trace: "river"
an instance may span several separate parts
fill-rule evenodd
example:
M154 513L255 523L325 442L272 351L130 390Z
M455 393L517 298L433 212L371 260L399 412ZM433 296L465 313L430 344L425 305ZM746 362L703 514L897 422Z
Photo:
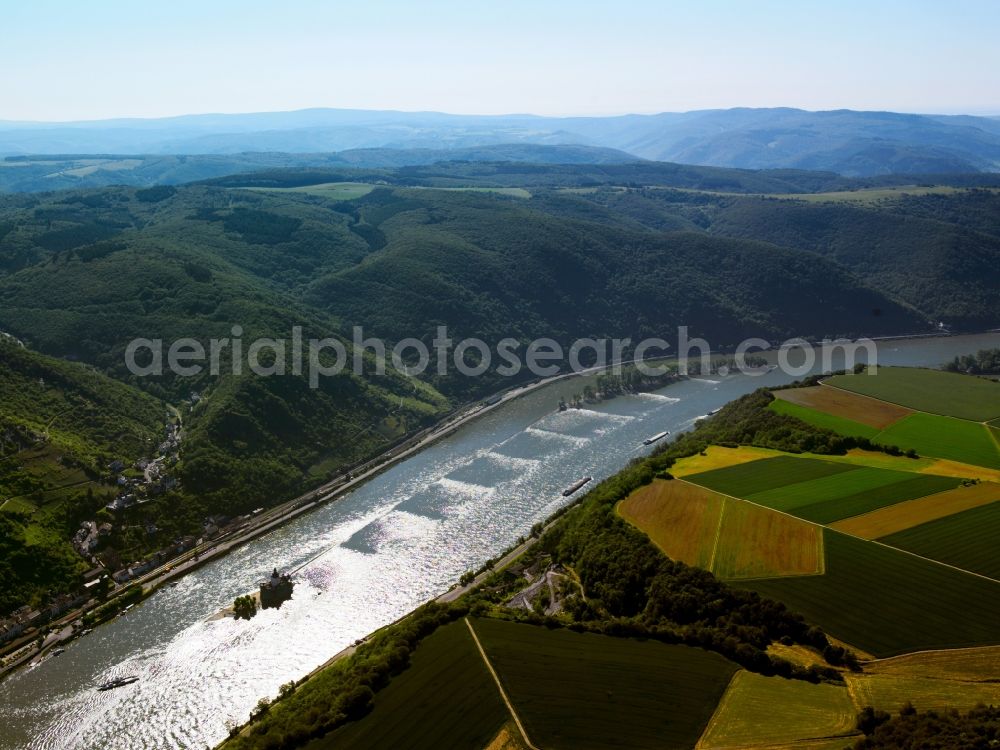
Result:
M0 748L149 750L214 746L226 736L229 726L243 722L261 697L276 695L281 684L299 678L349 644L448 589L465 572L501 552L567 501L560 491L581 476L607 477L632 458L653 449L641 441L656 432L688 430L699 417L758 387L794 380L776 369L760 377L740 375L689 379L650 394L626 396L586 409L556 412L557 401L581 389L580 380L559 381L501 406L336 501L323 506L193 572L124 615L68 645L64 654L20 671L0 683ZM973 336L885 341L879 344L879 363L937 366L957 355L1000 345L1000 333ZM279 609L264 610L250 621L208 619L236 596L251 591L272 568L299 568L294 596ZM93 688L111 677L138 674L139 683L100 693Z

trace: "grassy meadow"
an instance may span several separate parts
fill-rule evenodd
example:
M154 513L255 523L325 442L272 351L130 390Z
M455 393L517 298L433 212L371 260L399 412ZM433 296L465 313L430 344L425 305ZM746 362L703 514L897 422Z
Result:
M848 203L866 206L876 206L881 203L890 202L911 196L949 196L966 191L960 188L941 185L926 186L916 185L890 187L866 188L854 190L824 192L805 194L773 194L768 197L812 203Z
M883 711L896 712L909 702L920 711L957 709L968 710L979 704L990 705L1000 704L1000 681L977 682L891 675L862 675L845 675L852 693L859 706L870 706Z
M699 750L725 750L796 743L811 739L855 735L856 708L846 687L824 683L816 684L740 671L734 677L714 716L698 744Z
M927 413L913 413L878 434L873 440L881 444L895 445L904 450L912 449L921 454L980 465L990 468L1000 469L1000 447L993 438L987 426L964 420Z

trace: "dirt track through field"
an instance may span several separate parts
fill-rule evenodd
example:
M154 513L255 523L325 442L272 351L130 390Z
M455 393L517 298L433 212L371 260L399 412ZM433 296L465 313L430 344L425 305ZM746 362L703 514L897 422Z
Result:
M523 739L526 746L531 750L541 750L532 744L525 730L520 718L516 712L512 703L506 693L497 674L480 642L478 637L469 619L463 618L466 624L484 663L489 671L497 687L498 691L517 727Z

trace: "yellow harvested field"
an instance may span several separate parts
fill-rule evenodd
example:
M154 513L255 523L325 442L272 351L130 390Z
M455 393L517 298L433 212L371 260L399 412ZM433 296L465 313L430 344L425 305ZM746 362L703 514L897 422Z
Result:
M1000 705L1000 646L940 650L915 653L864 663L864 674L844 674L852 695L859 708L868 705L886 711L896 711L909 700L919 710L970 709L979 703Z
M926 458L920 458L914 459L903 456L894 456L878 451L868 451L861 449L850 449L846 455L835 455L801 454L806 457L819 458L829 461L850 463L869 467L903 471L932 473L929 468L935 464L936 459ZM971 478L971 474L967 472L958 476ZM976 467L968 467L974 471Z
M785 645L779 642L772 642L767 648L767 653L772 656L807 668L814 665L821 666L829 666L819 653L814 649L804 646L796 644L790 645Z
M669 470L674 476L682 477L698 473L744 463L764 458L769 458L780 455L787 455L775 450L745 446L730 448L713 445L707 448L704 455L698 454L678 460Z
M623 518L644 532L670 558L707 569L724 579L747 579L823 573L824 563L822 530L819 526L740 500L729 498L683 480L656 480L639 489L619 504L618 511Z
M526 746L519 732L511 721L509 725L504 726L484 750L525 750Z
M789 743L754 745L752 750L843 750L852 748L857 740L864 736L860 734L844 736L836 738L828 738L816 740L806 740Z
M775 397L795 404L847 419L879 429L884 429L894 422L912 413L910 409L825 385L803 388L792 388L773 391Z
M966 478L979 478L983 480L1000 481L1000 471L957 462L928 458L911 459L904 456L894 456L878 451L868 451L860 449L852 449L845 455L835 455L804 453L794 456L894 470L929 473ZM729 448L713 445L707 448L704 455L695 455L678 460L669 470L674 476L683 477L701 472L749 462L760 459L791 455L777 450L747 446Z
M639 489L619 504L618 511L621 516L648 535L653 542L670 558L687 564L704 568L709 568L724 497L707 489L677 480L658 480Z
M853 735L846 735L835 738L827 738L815 740L801 740L789 743L768 743L751 745L752 750L850 750L858 739L864 737L860 733Z
M736 674L697 745L698 750L727 750L731 748L754 748L779 747L811 740L826 740L839 735L841 748L851 743L845 738L855 733L856 708L846 687L826 683L814 684L803 681L764 676L743 670Z
M864 670L866 674L872 674L903 677L921 677L933 679L962 681L969 682L1000 681L1000 646L988 646L971 648L927 651L903 655L875 661L865 664Z
M1000 482L1000 470L944 459L933 459L931 463L925 467L918 470L923 473L927 473L964 478L972 478L992 482Z
M894 456L881 452L852 449L845 455L825 455L804 453L799 455L806 458L817 458L828 461L849 463L877 468L933 474L961 478L978 479L985 481L1000 482L1000 470L950 460L925 457L914 459L903 456Z
M785 576L822 574L824 567L822 527L744 501L727 499L723 508L717 544L710 570L718 577L731 580Z
M955 489L900 503L831 524L831 528L866 539L876 539L931 521L946 517L956 513L989 504L1000 500L1000 484L989 482Z
M845 679L854 700L859 707L869 706L888 712L896 712L909 701L920 711L956 709L967 710L979 704L1000 705L1000 683L976 682L890 675L859 675L845 674Z

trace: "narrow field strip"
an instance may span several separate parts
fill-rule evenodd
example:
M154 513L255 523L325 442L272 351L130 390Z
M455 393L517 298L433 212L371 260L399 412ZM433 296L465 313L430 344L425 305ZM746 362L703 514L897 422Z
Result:
M670 468L670 473L677 477L686 477L690 475L727 467L765 458L772 458L782 454L778 451L742 445L735 448L729 448L715 445L711 445L702 453L680 459Z
M871 674L883 674L967 682L1000 682L1000 646L987 646L956 649L923 651L872 661L864 665L865 672Z
M929 475L912 475L912 478L822 502L803 506L795 510L796 516L819 523L826 524L874 510L955 488L960 482L958 478Z
M785 486L791 483L807 481L858 470L863 467L850 464L781 455L773 458L763 459L702 473L687 475L686 480L733 497L746 497L750 495Z
M858 704L889 712L895 712L910 702L920 711L957 709L968 710L979 704L990 705L1000 704L1000 683L972 682L880 674L846 674L845 678Z
M742 495L745 499L819 523L826 523L943 490L958 486L960 479L863 467L849 473L803 482L797 482L763 492Z
M969 486L960 487L900 503L884 508L831 523L831 528L865 539L877 539L967 510L1000 501L1000 484L990 483L981 483Z
M720 541L722 535L723 521L728 503L724 498L720 511L715 535L713 541L708 569L714 572L716 563Z

